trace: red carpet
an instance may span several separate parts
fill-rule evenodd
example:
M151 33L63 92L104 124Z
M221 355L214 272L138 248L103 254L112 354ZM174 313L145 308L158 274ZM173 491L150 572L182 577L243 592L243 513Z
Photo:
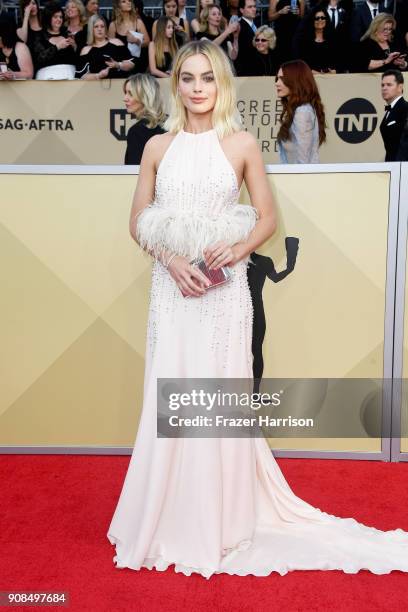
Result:
M52 455L2 455L0 459L1 494L0 515L1 533L0 590L69 591L70 597L70 611L124 611L232 611L243 612L280 610L284 612L307 611L376 611L408 609L408 574L397 571L378 577L365 570L349 576L339 571L294 571L284 576L274 573L267 577L215 575L209 581L197 574L190 577L174 573L173 566L165 572L144 570L115 569L112 560L114 549L107 540L106 534L125 475L129 457ZM401 528L408 531L408 465L367 461L300 459L279 459L278 463L295 493L310 503L329 513L344 517L350 517L383 530ZM11 610L38 610L43 608L18 606Z

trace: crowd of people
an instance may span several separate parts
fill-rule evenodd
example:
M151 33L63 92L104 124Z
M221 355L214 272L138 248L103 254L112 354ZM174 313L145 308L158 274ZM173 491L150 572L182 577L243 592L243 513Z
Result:
M99 11L98 0L67 0L64 5L54 0L47 0L40 9L39 0L20 0L20 18L17 24L13 15L5 10L0 0L0 79L86 79L123 78L131 74L148 73L158 78L169 77L177 50L190 40L206 38L224 50L237 76L274 76L282 63L296 59L304 60L314 73L367 72L384 72L391 68L407 70L408 24L408 0L388 0L389 4L371 1L355 4L350 0L272 0L262 17L258 14L256 0L197 0L195 10L186 8L186 0L163 0L162 15L156 20L145 13L143 0L113 0L112 20L109 24Z

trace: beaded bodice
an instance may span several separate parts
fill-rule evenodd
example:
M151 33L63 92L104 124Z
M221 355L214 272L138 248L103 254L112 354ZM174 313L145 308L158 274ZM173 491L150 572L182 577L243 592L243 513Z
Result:
M239 195L236 174L221 147L216 131L212 129L201 133L195 134L181 130L174 138L166 151L158 169L156 178L155 201L158 205L176 207L185 211L198 211L216 214L222 212L226 206L236 203Z

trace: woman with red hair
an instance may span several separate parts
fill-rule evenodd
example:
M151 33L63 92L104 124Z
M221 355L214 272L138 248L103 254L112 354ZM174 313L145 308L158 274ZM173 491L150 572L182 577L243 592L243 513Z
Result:
M318 149L326 140L324 108L320 96L312 71L306 63L301 60L294 60L281 65L275 80L277 95L282 100L283 110L280 117L281 125L277 137L281 163L319 163Z

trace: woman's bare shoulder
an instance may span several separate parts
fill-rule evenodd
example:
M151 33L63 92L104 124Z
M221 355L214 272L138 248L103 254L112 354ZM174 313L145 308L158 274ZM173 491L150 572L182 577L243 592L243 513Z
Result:
M246 130L241 130L228 135L224 140L228 147L237 152L239 151L242 157L246 158L254 154L259 148L258 143L256 139L253 134Z
M116 46L124 46L124 43L120 40L114 37L110 38L109 37L109 42Z
M146 144L145 148L148 148L148 152L153 162L156 169L157 169L167 149L176 135L176 133L164 132L164 133L155 135L150 138Z
M235 141L239 146L248 147L252 147L257 144L257 140L256 139L252 133L246 130L241 130L237 132L234 132L233 136L235 137Z

